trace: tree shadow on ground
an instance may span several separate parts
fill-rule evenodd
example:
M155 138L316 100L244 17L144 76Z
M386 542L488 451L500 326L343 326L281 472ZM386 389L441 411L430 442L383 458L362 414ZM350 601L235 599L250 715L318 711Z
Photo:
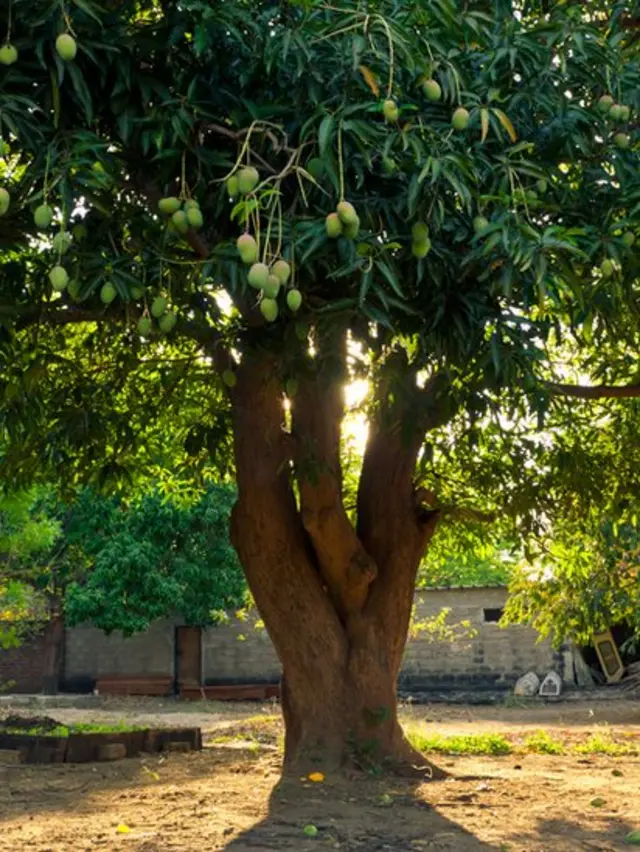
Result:
M588 824L575 822L568 819L543 819L539 821L534 831L512 835L509 839L509 849L536 852L551 849L561 852L578 852L583 849L587 852L616 852L630 848L625 842L625 838L633 831L640 827L640 813L638 825L630 825L626 820L611 816L603 816L599 825L594 826L592 822ZM640 801L640 790L636 794Z
M281 780L272 791L267 817L229 842L223 852L269 852L279 850L311 851L320 847L367 852L418 852L423 849L441 852L487 852L500 849L482 841L446 817L420 795L420 785L395 779L370 777L359 775L329 783L313 784L302 780ZM318 831L314 837L308 837L304 830L309 825ZM446 782L438 781L429 784L441 785Z

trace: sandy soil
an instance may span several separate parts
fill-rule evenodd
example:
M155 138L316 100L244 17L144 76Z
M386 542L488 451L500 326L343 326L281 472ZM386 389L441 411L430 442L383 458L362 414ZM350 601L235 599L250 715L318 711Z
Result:
M496 758L442 758L437 761L452 774L448 781L418 785L356 775L348 781L329 777L317 784L304 780L279 784L279 757L276 751L215 745L214 740L227 728L250 716L274 714L273 706L246 705L180 708L155 701L116 702L91 710L47 710L61 721L131 720L137 723L198 724L208 733L209 746L198 754L132 759L111 764L48 766L0 766L0 851L7 852L82 852L92 850L150 852L195 852L201 849L234 852L329 849L400 852L428 850L519 852L623 851L625 835L640 828L640 757L513 755ZM494 730L510 734L542 727L554 736L581 739L606 729L614 738L640 739L640 707L637 702L618 702L609 705L563 704L532 708L405 707L404 716L432 722L428 727L443 733L467 733ZM301 830L310 823L318 827L318 837L308 840Z

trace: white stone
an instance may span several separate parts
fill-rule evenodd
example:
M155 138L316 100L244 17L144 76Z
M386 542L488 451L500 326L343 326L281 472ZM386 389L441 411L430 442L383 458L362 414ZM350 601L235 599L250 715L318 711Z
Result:
M540 679L532 670L518 679L514 687L514 695L524 697L531 697L537 695L540 688Z
M563 686L562 680L558 674L554 671L550 671L544 679L540 687L539 692L539 696L552 697L558 696L561 694Z

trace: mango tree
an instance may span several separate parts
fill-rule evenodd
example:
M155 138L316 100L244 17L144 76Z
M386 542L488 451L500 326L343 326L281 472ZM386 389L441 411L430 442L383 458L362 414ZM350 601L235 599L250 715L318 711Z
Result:
M481 506L443 504L433 463L437 435L440 455L487 418L518 409L542 417L548 403L547 346L586 325L613 329L630 302L638 266L637 239L639 70L628 3L495 2L242 2L131 0L96 5L89 0L3 0L6 42L0 53L0 120L3 159L0 174L0 290L3 474L17 481L42 475L124 483L162 447L167 417L183 417L185 453L198 464L209 455L226 466L231 443L238 495L231 532L252 592L282 663L286 766L334 765L355 749L360 759L402 766L422 761L406 742L396 716L396 686L411 610L417 569L439 523L447 514L495 511L510 495L485 492ZM368 436L353 506L347 502L341 467L346 383L366 379Z

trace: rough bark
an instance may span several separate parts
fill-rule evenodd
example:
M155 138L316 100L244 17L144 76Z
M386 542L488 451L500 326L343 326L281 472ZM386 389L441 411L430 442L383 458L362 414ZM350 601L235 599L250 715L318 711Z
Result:
M396 684L412 610L416 571L439 516L419 508L412 479L421 440L415 432L408 442L395 417L375 419L366 455L358 499L359 525L356 531L343 505L340 460L340 426L344 414L341 387L344 377L344 335L338 332L318 341L318 355L305 366L292 412L293 434L285 432L283 400L276 360L264 355L244 357L232 395L238 498L232 520L232 536L251 589L283 667L282 702L285 721L285 766L295 772L338 766L348 759L403 769L420 766L424 775L436 774L405 740L397 716Z
M42 681L42 691L46 694L56 694L59 689L64 657L64 636L65 630L63 618L58 614L53 614L45 627L45 644Z

